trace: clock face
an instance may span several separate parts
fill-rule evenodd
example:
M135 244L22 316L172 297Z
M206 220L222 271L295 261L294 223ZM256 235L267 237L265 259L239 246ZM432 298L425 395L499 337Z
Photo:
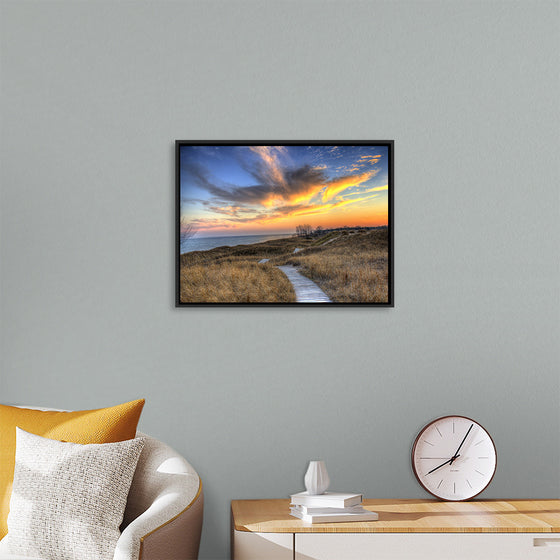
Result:
M474 420L460 416L447 416L435 420L422 429L415 441L412 452L412 464L415 475L422 486L429 492L439 498L451 501L467 500L481 493L488 485L494 476L497 458L495 446L488 432Z

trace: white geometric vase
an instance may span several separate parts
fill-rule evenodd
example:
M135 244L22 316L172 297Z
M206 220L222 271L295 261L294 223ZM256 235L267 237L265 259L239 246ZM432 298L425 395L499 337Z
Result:
M316 495L323 494L327 489L329 487L330 481L325 464L323 460L311 460L306 473L304 479L306 489L309 495Z

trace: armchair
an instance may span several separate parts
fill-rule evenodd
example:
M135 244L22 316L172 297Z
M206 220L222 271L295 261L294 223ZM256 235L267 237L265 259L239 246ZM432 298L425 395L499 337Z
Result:
M150 436L140 433L136 434L145 438L145 444L133 480L121 529L121 533L113 560L194 560L198 557L203 515L203 499L202 484L198 475L191 465L181 456L167 445Z
M114 555L114 560L197 560L203 517L203 499L202 484L198 475L191 465L174 450L157 439L138 432L137 435L145 438L145 445L140 457L129 494L120 536ZM49 560L13 556L3 552L2 541L0 541L0 560Z

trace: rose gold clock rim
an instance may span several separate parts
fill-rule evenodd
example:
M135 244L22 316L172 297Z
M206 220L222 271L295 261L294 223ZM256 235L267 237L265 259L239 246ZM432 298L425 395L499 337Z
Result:
M497 450L493 438L483 425L479 422L469 417L461 415L454 414L439 417L425 425L419 432L414 441L411 454L411 463L414 474L417 480L424 490L438 499L444 501L461 502L471 500L482 493L491 483L495 475L497 468ZM485 431L489 438L493 446L494 450L495 463L492 475L485 486L478 492L466 498L460 499L449 499L439 496L427 488L423 483L416 469L414 460L416 447L419 440L423 433L431 426L437 422L438 422L450 418L461 418L474 423Z

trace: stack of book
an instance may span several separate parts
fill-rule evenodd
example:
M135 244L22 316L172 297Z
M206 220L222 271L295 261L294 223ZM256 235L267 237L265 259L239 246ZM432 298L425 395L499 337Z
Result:
M317 495L311 495L307 492L301 492L291 496L291 502L290 509L291 515L310 523L345 522L368 521L374 521L378 519L378 514L367 510L362 505L362 495L358 494L334 492L327 492Z

